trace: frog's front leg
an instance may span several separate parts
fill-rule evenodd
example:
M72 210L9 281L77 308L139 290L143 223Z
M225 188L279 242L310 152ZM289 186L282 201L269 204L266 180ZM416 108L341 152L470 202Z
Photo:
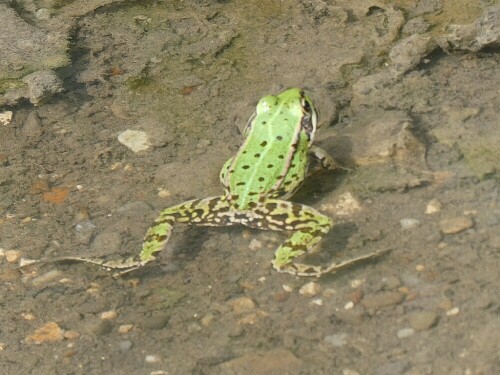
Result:
M317 146L313 145L311 145L309 149L309 155L316 160L321 167L325 169L333 170L337 168L339 166L338 165L330 154L325 150Z

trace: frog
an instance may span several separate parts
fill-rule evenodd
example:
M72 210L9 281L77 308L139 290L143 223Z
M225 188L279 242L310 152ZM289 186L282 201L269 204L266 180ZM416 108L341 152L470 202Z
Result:
M234 155L228 159L221 169L219 177L224 190L223 195L189 200L163 210L147 231L139 254L125 259L108 261L103 259L74 257L65 259L79 260L97 264L110 269L120 269L119 274L126 273L152 262L166 245L176 224L182 223L198 226L212 226L223 227L237 225L263 230L279 231L289 233L288 237L276 250L271 264L276 271L297 276L320 276L361 261L381 255L387 250L377 251L323 266L297 262L297 258L313 253L318 244L333 227L333 220L316 209L307 205L293 202L289 200L310 174L310 167L312 162L324 169L333 170L337 168L337 163L325 150L313 144L318 125L317 112L309 96L301 88L290 88L276 95L266 95L260 99L243 132L244 140Z

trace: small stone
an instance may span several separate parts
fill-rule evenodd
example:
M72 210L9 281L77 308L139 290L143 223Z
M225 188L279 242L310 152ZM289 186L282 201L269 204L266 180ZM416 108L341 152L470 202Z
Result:
M98 336L102 336L109 333L112 329L112 325L111 325L109 320L100 320L102 319L97 320L93 319L93 320L86 324L84 328L86 332L87 332L92 335Z
M118 135L118 141L136 153L138 152L147 150L150 147L149 138L146 132L142 131L133 130L127 129Z
M160 314L162 313L151 316L145 319L143 323L143 327L150 330L158 330L164 328L168 323L170 319L170 315L166 314Z
M363 321L364 315L362 310L360 309L354 309L340 310L340 309L334 313L334 319L338 319L343 322L353 325L360 325Z
M128 340L125 340L118 343L118 347L121 352L125 353L127 352L132 348L133 344L132 342Z
M249 247L250 250L255 251L260 249L264 246L262 246L262 242L256 239L252 239L250 242Z
M453 316L458 314L460 310L459 307L453 307L453 308L447 311L446 314L448 316Z
M405 296L403 293L392 291L388 291L386 292L381 292L374 294L370 294L365 296L362 301L362 305L369 309L377 310L383 307L400 304L404 300Z
M4 251L4 255L7 261L7 262L12 263L16 262L21 256L21 252L16 250L6 250L8 251Z
M131 324L124 324L119 326L118 331L120 334L124 334L130 332L134 326Z
M429 215L437 213L441 211L442 205L442 204L438 199L434 198L429 201L426 207L425 213Z
M463 216L459 217L451 218L447 219L443 219L438 223L442 233L447 234L456 234L466 230L475 226L473 221L470 217Z
M360 375L360 373L354 370L350 369L343 369L342 371L342 375Z
M214 316L212 313L207 313L207 314L203 316L200 320L200 322L203 326L207 327L211 325L213 322L215 317Z
M40 344L45 342L49 342L62 341L64 338L62 329L58 325L58 324L54 322L50 322L39 328L32 334L25 338L26 342L31 343Z
M364 294L362 289L358 289L346 294L346 298L351 302L354 304L358 304L361 300L362 299Z
M2 111L4 112L0 112L0 124L3 125L8 125L11 121L13 116L13 112L11 111Z
M402 228L402 229L407 230L413 229L419 226L421 223L418 219L410 218L405 218L400 220L400 224Z
M357 288L365 283L367 281L364 279L354 279L350 281L350 285L353 289Z
M64 338L70 340L74 340L80 337L80 333L76 331L72 330L67 330L69 331L64 331Z
M417 331L422 331L427 330L431 328L436 324L438 320L438 316L435 312L431 311L418 311L420 312L415 312L408 314L408 319L410 326Z
M383 287L388 290L395 289L401 286L401 282L398 277L392 276L387 276L382 279Z
M413 335L415 333L415 329L411 328L402 328L397 332L397 336L399 339L406 338Z
M101 316L100 316L102 320L113 320L117 318L118 317L118 313L116 311L110 310L112 311L106 311L101 313Z
M421 264L419 264L415 266L415 270L418 272L423 272L425 270L425 266Z
M48 100L55 94L63 91L63 84L61 80L53 70L40 70L25 76L22 80L27 84L27 98L36 106Z
M40 287L48 284L63 276L64 274L62 271L58 270L52 270L42 275L37 277L32 280L32 285L36 287Z
M39 8L35 13L35 18L39 20L47 20L51 18L51 13L49 9L45 8Z
M324 337L324 342L330 346L338 348L345 346L347 342L348 335L345 333L339 333L341 334L337 334L329 335Z
M298 359L292 352L282 348L276 348L262 353L249 353L239 357L225 361L215 367L213 373L216 374L252 374L256 375L273 374L295 374L302 373L304 369L302 360Z
M347 310L349 310L353 308L354 306L354 302L350 301L348 302L344 305L344 309Z
M339 197L334 209L335 214L339 216L350 216L357 212L361 211L361 205L357 199L349 192L346 192Z
M318 283L314 282L310 282L305 284L300 288L299 293L300 294L304 296L311 297L315 296L316 295L321 291L321 287Z
M3 269L0 273L0 282L10 282L18 280L21 276L21 275L18 269L13 269L5 268L7 269Z
M290 293L292 290L293 292L293 287L287 284L283 284L282 287L284 291Z
M263 318L267 317L270 315L262 310L258 310L258 311L247 314L240 319L237 323L239 324L237 325L252 325Z
M161 361L160 357L157 355L146 355L145 360L148 363L157 363Z
M252 310L256 307L255 302L251 299L247 297L239 297L241 298L237 298L230 301L229 304L232 310L237 314L248 312Z

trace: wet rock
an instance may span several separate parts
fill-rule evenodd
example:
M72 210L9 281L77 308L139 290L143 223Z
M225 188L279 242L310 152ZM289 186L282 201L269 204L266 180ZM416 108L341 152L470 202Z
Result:
M85 244L85 245L89 243L94 232L96 228L96 226L89 220L78 223L78 224L75 225L75 238L77 243L80 244Z
M16 250L5 250L7 251L3 251L3 255L7 261L7 262L12 263L14 263L18 261L22 255L20 251Z
M439 222L440 231L444 234L456 234L471 228L475 225L473 221L470 217L463 216L459 216L461 217L456 217L452 218L444 219Z
M362 210L360 202L349 192L347 192L339 196L337 203L336 202L334 209L334 213L339 216L350 216Z
M316 295L321 291L321 287L318 283L314 282L310 282L305 284L300 288L299 293L300 294L304 296L311 297Z
M118 348L121 352L125 353L129 351L130 351L131 347L132 349L133 344L132 342L128 340L125 340L118 343Z
M386 292L380 292L373 294L369 294L364 297L361 303L365 308L373 310L377 310L384 307L400 304L404 300L405 296L403 293L392 291L388 291Z
M113 310L109 310L111 311L105 311L101 313L100 318L103 320L113 320L117 318L118 317L118 313L115 311Z
M410 326L417 331L422 331L427 330L431 328L436 324L438 320L438 316L435 312L431 311L418 311L420 312L415 312L408 314L408 319Z
M445 35L435 38L440 47L446 50L466 50L474 52L478 51L487 46L496 46L499 44L500 32L500 5L494 5L486 9L484 15L473 23L468 25L451 25L447 27L452 31Z
M58 279L62 278L64 274L62 271L58 270L52 270L42 275L37 277L32 280L32 285L36 287L40 287L50 283L57 279Z
M170 319L170 315L164 314L158 314L148 317L143 321L142 326L146 329L152 330L156 330L163 329L168 323Z
M425 213L430 215L436 213L440 212L442 207L442 204L438 199L434 198L429 201L426 207Z
M61 80L53 70L42 70L41 71L37 71L26 76L22 80L27 86L26 96L35 106L47 101L55 94L63 91L63 86Z
M11 121L13 116L13 112L11 111L2 111L4 112L0 112L0 125L8 125Z
M391 70L396 75L401 75L417 66L424 57L437 47L437 45L431 37L427 37L415 34L401 40L393 47L389 53L389 57L392 62Z
M111 332L112 330L112 325L109 320L96 319L92 319L92 320L86 323L83 328L85 331L92 335L99 336L105 335Z
M403 328L399 330L398 329L397 336L400 339L406 338L411 336L415 333L415 329L413 328Z
M118 135L118 141L136 153L142 151L149 149L151 145L149 141L149 138L146 132L142 131L134 130L127 129Z
M5 2L0 2L0 82L4 83L8 79L6 86L2 85L0 92L0 105L15 105L22 97L28 97L34 104L38 104L42 100L47 99L53 94L60 91L62 86L60 81L52 70L65 65L70 61L66 53L69 42L66 32L68 28L64 22L57 23L57 32L49 32L23 20L14 9Z
M412 131L413 125L413 121L405 112L399 111L382 111L374 110L366 113L351 124L351 129L349 134L349 138L351 142L351 157L357 165L368 165L387 162L389 160L403 162L410 164L417 168L426 169L425 156L426 146L414 136Z
M418 227L421 223L420 220L412 218L405 218L400 220L400 224L402 228L402 229L407 230L414 229Z
M347 342L348 334L344 333L339 333L341 334L336 334L324 336L324 343L332 347L339 348L345 346Z
M238 314L250 311L252 310L256 307L255 302L251 299L247 297L242 297L231 300L229 303L230 307L231 307L232 311Z
M303 365L301 360L297 358L294 354L287 350L283 349L275 349L259 354L251 353L220 364L215 369L217 374L223 375L246 374L259 375L282 374L296 374L300 373Z
M337 319L343 322L354 325L358 325L362 323L364 319L364 313L360 309L342 310L340 309L334 313L333 319Z
M31 343L42 344L40 343L60 341L64 340L63 330L59 327L57 323L54 322L50 322L39 328L32 334L26 337L26 342Z

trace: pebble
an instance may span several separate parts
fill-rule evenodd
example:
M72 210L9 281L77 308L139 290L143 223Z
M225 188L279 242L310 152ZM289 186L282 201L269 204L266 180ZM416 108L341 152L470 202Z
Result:
M342 375L360 375L360 373L355 370L349 369L343 369L342 371Z
M347 342L348 335L345 333L342 333L338 334L328 335L324 337L324 342L330 346L338 348L345 346Z
M406 338L411 336L415 333L415 329L413 328L403 328L399 330L398 329L397 336L399 339Z
M426 207L425 213L429 215L437 213L441 211L442 205L442 204L438 199L434 198L429 201Z
M132 342L128 340L125 340L120 342L119 341L118 346L119 350L124 353L129 351L132 348L133 344Z
M91 335L100 336L104 335L112 331L112 325L111 325L109 320L104 320L98 319L100 320L93 320L85 325L84 329Z
M158 355L146 355L145 360L148 363L156 363L160 362L161 359L160 358Z
M359 309L353 309L349 310L340 310L336 311L334 315L336 319L338 319L343 322L353 325L358 325L362 323L364 315L363 316L363 311Z
M118 313L116 311L110 310L112 311L106 311L101 313L100 318L103 320L113 320L117 318L118 317Z
M210 313L205 314L200 320L200 322L203 326L207 327L211 325L213 322L215 318L214 314Z
M32 104L36 106L52 97L56 93L63 91L63 84L55 72L51 70L40 70L25 76L22 80L27 86L27 92L26 96Z
M408 315L408 320L411 328L417 331L422 331L427 330L435 326L438 321L438 316L435 312L431 311L419 311L417 312L413 312Z
M469 217L463 216L459 216L461 217L456 217L452 218L444 219L439 222L439 226L442 233L447 234L456 234L466 230L474 226L473 220Z
M13 112L11 111L2 111L4 112L0 112L0 124L3 125L8 125L11 121L13 116Z
M418 219L410 218L404 218L400 220L400 224L402 228L402 229L406 230L413 229L419 226L421 223Z
M127 129L118 135L118 141L125 146L131 150L135 153L146 150L150 148L149 138L146 132L142 131L134 130Z
M17 250L8 250L3 253L7 262L12 263L16 262L21 256L21 252Z
M166 314L157 314L147 318L143 323L143 327L150 330L158 330L164 328L168 323L170 319L170 315Z
M255 251L261 249L263 247L262 242L256 239L252 239L250 242L249 247L250 250Z
M62 271L58 270L52 270L42 275L37 277L32 280L32 285L36 287L40 287L50 283L51 282L57 279L62 277L64 274Z
M63 330L59 327L57 323L54 322L50 322L39 328L34 331L34 333L26 337L26 342L40 344L46 342L50 342L61 341L64 339Z
M311 297L315 296L321 291L321 287L318 283L314 282L310 282L305 284L300 288L299 293L300 294L304 296Z
M357 212L361 211L361 205L357 199L349 192L346 192L339 197L334 209L335 214L339 216L348 216L352 215Z
M67 330L69 331L64 331L64 338L70 340L74 340L80 337L82 335L78 332L73 330Z
M118 331L119 333L124 334L130 332L134 326L131 324L124 324L119 326Z
M448 316L452 316L457 315L460 311L459 307L453 307L453 308L447 311L446 314Z
M256 305L254 301L251 299L247 297L239 297L241 298L237 298L230 301L229 304L231 308L235 313L239 314L250 311L254 309Z
M392 291L388 291L386 292L381 292L373 294L366 295L361 302L363 306L369 309L377 310L377 309L388 306L400 304L404 300L405 296L403 293Z

